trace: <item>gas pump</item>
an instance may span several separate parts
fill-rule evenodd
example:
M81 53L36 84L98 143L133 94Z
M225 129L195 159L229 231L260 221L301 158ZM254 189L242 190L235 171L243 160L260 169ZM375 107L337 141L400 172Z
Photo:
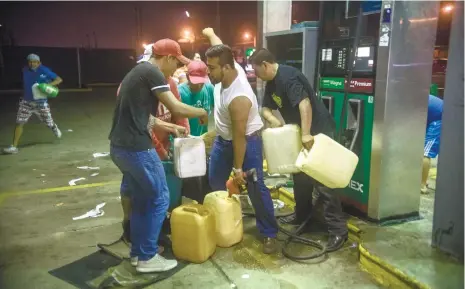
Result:
M320 19L322 33L320 39L318 66L319 70L318 94L335 120L337 132L341 135L340 142L359 156L359 162L353 177L347 188L343 189L341 193L341 199L346 209L363 217L367 217L368 209L369 191L374 105L375 98L374 93L374 85L376 77L376 69L377 33L379 25L379 14L377 22L372 14L369 19L346 18L347 13L346 2L329 2L323 6L323 19ZM358 27L360 34L350 77L352 81L348 84L350 54L352 50L357 27L357 19L362 27ZM347 93L346 111L343 113L345 98L344 93ZM342 114L344 119L341 121Z

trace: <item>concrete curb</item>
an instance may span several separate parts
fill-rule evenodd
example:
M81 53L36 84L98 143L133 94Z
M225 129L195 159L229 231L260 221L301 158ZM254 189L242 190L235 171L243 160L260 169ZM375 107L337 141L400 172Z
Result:
M430 287L422 283L386 262L379 257L368 252L361 242L358 247L360 255L359 260L361 269L366 272L370 274L379 284L388 288L411 289L431 289Z
M362 270L370 274L377 283L387 288L406 289L431 289L429 286L422 283L391 265L386 261L368 251L363 245L363 231L355 224L357 219L349 219L347 225L349 233L349 240L358 243L359 257L359 263ZM294 207L295 205L294 195L282 188L279 191L279 199L289 206Z

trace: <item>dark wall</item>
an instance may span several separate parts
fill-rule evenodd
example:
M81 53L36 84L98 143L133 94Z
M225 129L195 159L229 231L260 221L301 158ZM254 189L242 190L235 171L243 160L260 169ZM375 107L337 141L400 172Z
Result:
M78 50L74 48L29 47L7 47L3 46L2 50L4 61L3 76L0 81L0 88L5 89L18 89L22 87L22 68L27 65L26 58L28 54L34 53L40 56L42 63L63 78L64 82L59 86L62 88L77 88L79 83L78 70ZM84 49L80 48L79 52L81 68L81 81L83 86L96 83L119 83L127 72L135 65L135 53L133 50L97 49Z

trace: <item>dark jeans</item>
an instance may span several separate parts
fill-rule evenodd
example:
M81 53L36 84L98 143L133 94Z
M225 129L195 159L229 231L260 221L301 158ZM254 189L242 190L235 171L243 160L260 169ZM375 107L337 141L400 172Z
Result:
M340 236L349 234L348 233L345 214L343 213L340 200L335 189L331 189L323 185L304 173L293 174L294 186L294 196L296 204L295 210L297 221L302 222L312 213L312 197L313 189L315 189L319 195L319 201L322 201L324 212L324 218L327 225L329 233ZM324 133L328 136L334 138L334 133Z
M163 222L165 219L169 204L169 194L163 165L154 149L136 152L117 147L111 146L110 153L113 161L123 174L121 189L121 195L131 199L132 209L130 218L131 222L131 257L138 257L142 262L150 259L157 254L158 246L158 239Z
M209 183L213 191L226 190L226 183L231 173L233 165L233 148L232 141L225 140L219 136L216 136L211 153L209 168ZM260 196L266 211L268 215L274 217L274 210L270 192L264 183L263 172L263 158L261 137L257 135L247 136L247 146L242 169L245 171L255 168L257 172L258 182L257 182L260 189ZM278 230L276 226L267 221L266 216L260 216L258 213L256 216L257 226L261 234L266 237L275 238Z

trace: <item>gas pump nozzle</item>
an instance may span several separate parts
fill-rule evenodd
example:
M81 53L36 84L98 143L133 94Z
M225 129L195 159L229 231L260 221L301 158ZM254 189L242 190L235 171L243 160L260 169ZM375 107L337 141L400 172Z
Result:
M226 187L230 197L233 195L238 194L236 195L244 194L246 190L246 185L239 186L235 183L233 179L229 179L226 183ZM243 175L246 180L250 178L252 180L257 183L258 179L257 173L255 168L253 168L243 173Z

